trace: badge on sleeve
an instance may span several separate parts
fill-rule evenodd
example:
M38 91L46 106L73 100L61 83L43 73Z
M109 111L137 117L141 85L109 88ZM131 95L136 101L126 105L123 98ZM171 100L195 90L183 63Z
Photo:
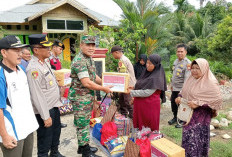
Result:
M38 77L38 71L33 71L31 72L32 78L37 79Z
M51 87L53 85L53 81L51 81L49 83Z
M187 69L190 70L191 70L191 64L187 64Z

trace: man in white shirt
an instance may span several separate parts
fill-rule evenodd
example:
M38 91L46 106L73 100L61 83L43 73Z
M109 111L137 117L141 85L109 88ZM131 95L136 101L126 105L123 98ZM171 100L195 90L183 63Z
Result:
M34 114L32 104L30 98L30 94L26 74L23 67L17 65L21 64L22 54L22 48L28 46L23 44L22 44L18 37L10 35L5 37L0 40L0 49L3 59L0 63L0 146L2 150L4 157L32 157L33 143L33 132L38 129L38 124Z

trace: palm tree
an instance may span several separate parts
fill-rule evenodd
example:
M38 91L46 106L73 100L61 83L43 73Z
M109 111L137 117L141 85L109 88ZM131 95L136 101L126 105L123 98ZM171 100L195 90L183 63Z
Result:
M130 22L132 30L133 29L136 22L142 23L143 24L145 29L147 29L147 34L146 34L144 39L145 45L147 50L154 50L159 42L155 41L157 40L157 36L162 36L161 33L168 34L163 32L165 32L165 25L167 25L167 19L165 24L164 20L159 20L163 18L164 17L160 15L164 15L169 12L169 9L162 4L157 5L155 4L155 0L137 0L136 3L131 2L128 0L112 0L122 9L123 13L122 16L124 19L128 19ZM140 45L136 42L136 60L138 59L139 49ZM150 44L147 43L148 40ZM159 28L157 27L160 26ZM153 32L155 31L156 33Z

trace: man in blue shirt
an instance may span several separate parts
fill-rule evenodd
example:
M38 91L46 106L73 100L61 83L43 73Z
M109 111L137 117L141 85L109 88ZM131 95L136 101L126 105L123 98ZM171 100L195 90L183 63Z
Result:
M21 65L26 69L28 65L31 58L31 54L29 48L26 47L22 49L22 56Z

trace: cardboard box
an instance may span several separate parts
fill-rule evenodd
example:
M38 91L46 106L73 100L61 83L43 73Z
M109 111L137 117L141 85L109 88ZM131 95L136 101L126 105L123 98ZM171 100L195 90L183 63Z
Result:
M185 157L185 149L184 149L181 147L170 141L165 138L160 138L162 139L155 140L151 142L151 149L152 157Z
M127 92L127 90L129 83L130 75L127 73L119 73L107 72L102 74L102 85L105 86L112 85L114 86L110 89L114 92L118 92L125 93Z
M71 77L70 79L71 70L69 69L60 69L62 70L58 70L54 71L55 77L56 75L56 79L57 81L59 86L66 86L70 84L71 84Z

